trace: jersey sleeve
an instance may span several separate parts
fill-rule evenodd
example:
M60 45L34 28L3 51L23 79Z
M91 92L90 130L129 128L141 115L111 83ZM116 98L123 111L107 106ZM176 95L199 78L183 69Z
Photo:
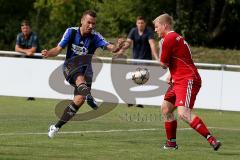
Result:
M148 28L148 37L147 35L148 39L148 40L153 39L154 39L154 33L152 29L150 28Z
M21 40L20 39L20 34L18 34L16 38L16 45L20 45L21 41L20 43Z
M32 47L36 47L37 48L39 43L38 40L38 38L36 34L33 35Z
M58 46L62 47L60 48L65 48L67 46L70 39L70 37L72 29L70 28L68 28L63 35L62 38L58 44Z
M100 33L96 33L95 38L95 40L96 44L95 42L96 48L100 48L99 47L103 49L106 49L107 45L109 45L109 41L108 43Z
M168 65L171 57L172 55L172 48L173 50L175 43L176 45L175 40L173 37L170 37L166 36L163 41L162 43L161 50L161 62L162 62Z
M128 38L132 40L134 40L134 36L135 28L132 28L128 35Z

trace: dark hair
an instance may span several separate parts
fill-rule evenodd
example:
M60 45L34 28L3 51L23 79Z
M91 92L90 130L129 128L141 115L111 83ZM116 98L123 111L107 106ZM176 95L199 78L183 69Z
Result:
M137 19L135 20L143 20L145 23L146 21L145 17L141 16L137 16Z
M83 17L87 16L85 15L90 15L92 17L96 18L97 16L96 12L92 10L86 10L83 14L82 18Z
M21 22L21 26L30 26L30 24L28 20L24 20Z

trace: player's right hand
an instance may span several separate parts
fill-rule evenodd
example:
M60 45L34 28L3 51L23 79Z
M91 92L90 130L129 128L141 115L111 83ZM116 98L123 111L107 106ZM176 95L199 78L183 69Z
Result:
M41 51L42 56L45 58L47 58L49 55L47 50L45 49Z
M170 73L166 79L166 81L169 85L173 85L173 80L171 76L171 75Z

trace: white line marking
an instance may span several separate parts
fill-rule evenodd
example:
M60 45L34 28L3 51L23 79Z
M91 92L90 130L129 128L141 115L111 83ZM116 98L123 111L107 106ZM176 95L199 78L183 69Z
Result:
M58 134L73 134L90 133L105 133L122 132L134 132L151 131L161 131L165 129L155 128L147 128L145 129L130 129L122 130L124 129L112 130L99 130L77 131L68 131L58 132ZM0 136L10 136L27 135L47 135L47 132L23 132L21 133L17 132L15 133L0 133ZM240 131L240 128L231 128L213 127L208 127L208 129L224 130L231 131ZM179 128L176 130L181 131L192 130L192 128Z

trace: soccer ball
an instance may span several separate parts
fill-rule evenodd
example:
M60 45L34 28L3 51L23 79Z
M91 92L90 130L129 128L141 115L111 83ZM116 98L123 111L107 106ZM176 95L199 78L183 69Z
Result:
M150 77L148 69L144 68L137 68L135 72L132 72L132 79L134 82L135 83L139 85L145 84L149 79L149 75Z

